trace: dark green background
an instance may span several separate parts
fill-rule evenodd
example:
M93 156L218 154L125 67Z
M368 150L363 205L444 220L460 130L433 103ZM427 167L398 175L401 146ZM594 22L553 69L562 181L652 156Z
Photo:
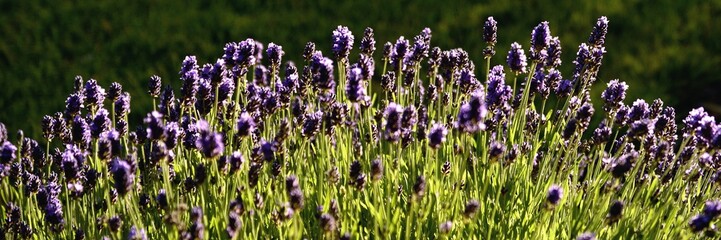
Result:
M597 97L610 79L618 78L630 84L628 104L638 97L649 101L661 96L667 104L677 106L679 118L684 117L691 107L704 106L718 115L720 98L718 94L721 84L721 1L634 0L592 1L560 0L529 3L511 3L507 1L494 1L485 3L432 1L359 1L355 3L340 3L328 0L302 2L298 1L216 1L209 3L163 0L137 1L18 1L0 0L0 122L4 122L13 134L18 129L24 129L30 136L39 137L39 122L43 115L64 110L64 99L72 90L72 80L75 75L96 79L106 87L113 81L122 83L125 90L131 92L133 126L151 107L145 88L146 81L153 73L161 76L165 84L180 85L177 73L184 55L197 55L201 63L212 61L221 56L224 43L251 37L266 43L273 41L283 46L288 60L298 60L306 41L315 41L323 52L329 52L331 31L338 25L346 25L355 33L357 46L366 25L375 28L379 51L385 41L393 41L400 35L410 38L427 26L433 30L432 43L444 49L462 47L468 51L475 62L480 63L482 25L486 17L493 16L499 21L499 48L492 64L503 64L510 43L517 41L527 48L532 27L544 20L550 21L552 34L560 36L563 48L564 76L570 77L570 67L579 43L586 40L598 16L606 15L610 20L606 55L594 93Z

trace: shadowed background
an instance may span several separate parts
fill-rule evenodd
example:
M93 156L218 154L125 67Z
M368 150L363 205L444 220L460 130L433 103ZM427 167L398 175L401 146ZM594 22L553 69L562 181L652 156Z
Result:
M579 44L586 41L598 16L606 15L610 21L606 44L607 52L593 94L596 99L609 80L618 78L630 85L627 105L638 97L649 101L658 98L677 108L677 120L682 119L691 108L703 106L718 117L721 112L721 30L721 21L713 20L721 14L721 1L674 1L613 0L604 2L564 0L548 1L527 4L493 1L487 3L424 1L367 1L355 3L340 3L328 0L312 1L215 1L208 3L162 0L124 2L118 1L22 1L0 0L0 118L14 137L16 129L22 129L32 138L40 139L40 121L43 115L63 111L65 99L72 90L74 76L80 75L87 79L94 78L106 88L113 82L118 82L132 95L131 127L137 125L152 106L150 97L145 93L147 80L153 74L161 76L164 83L179 89L178 70L185 55L197 55L199 63L213 62L222 55L225 42L245 40L248 36L264 43L274 42L281 45L286 53L284 60L299 61L306 41L315 41L319 49L329 54L331 32L338 25L347 25L356 37L356 48L365 27L374 27L377 44L376 60L380 57L382 46L386 41L394 41L402 35L410 39L425 27L432 28L432 45L447 49L461 47L468 51L473 61L479 64L482 59L482 24L489 15L498 20L499 42L492 64L504 64L506 52L512 42L518 42L528 49L531 29L541 21L550 21L552 35L560 37L563 49L563 74L570 78L572 63ZM599 115L602 105L594 100ZM358 59L354 50L352 60Z

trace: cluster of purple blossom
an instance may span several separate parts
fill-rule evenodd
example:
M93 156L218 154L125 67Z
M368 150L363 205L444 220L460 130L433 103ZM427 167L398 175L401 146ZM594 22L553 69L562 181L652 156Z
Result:
M611 149L603 157L603 166L613 178L606 183L606 191L617 189L629 181L643 182L652 172L667 182L680 173L692 179L712 175L712 181L721 182L721 151L721 126L701 108L693 110L683 121L683 143L678 145L675 111L658 99L650 104L638 99L630 107L624 104L628 84L618 80L611 80L602 94L604 119L593 132L591 139L582 139L583 133L589 128L595 111L590 99L590 86L596 79L603 55L608 22L605 17L599 18L587 42L579 45L572 79L563 79L560 70L561 42L552 35L547 21L533 28L528 58L521 44L513 42L507 56L505 65L489 66L497 43L497 22L490 16L484 25L483 38L487 45L482 54L489 61L484 83L475 76L476 69L468 53L461 49L442 50L431 46L431 29L423 29L411 42L403 37L383 47L383 66L391 66L380 78L383 100L374 102L370 84L376 72L374 31L367 27L360 42L358 62L350 63L355 37L347 27L339 26L332 34L332 58L325 57L310 41L303 51L304 66L301 70L291 61L282 66L284 53L280 45L269 43L265 52L263 44L252 39L225 44L223 56L212 63L200 65L195 56L186 56L178 73L182 86L178 99L170 85L164 86L160 77L152 76L148 82L148 93L154 98L154 109L134 131L129 129L130 96L119 83L111 84L107 92L93 79L76 78L74 92L68 96L64 111L42 118L43 135L48 144L46 150L35 140L21 136L17 148L7 137L7 132L0 123L0 176L17 188L22 187L27 197L34 196L49 229L62 232L66 222L60 195L65 185L71 199L80 199L89 194L97 194L97 187L111 180L108 199L100 198L93 208L103 213L125 195L138 195L140 208L149 208L153 200L158 209L171 212L171 192L189 194L206 184L243 171L248 152L247 187L256 189L265 167L273 178L283 175L289 155L294 155L304 140L315 147L336 146L349 139L355 155L368 154L362 149L387 144L400 150L426 146L440 152L450 137L489 135L489 142L476 142L491 161L507 165L523 155L530 155L534 174L547 153L568 146L577 146L575 154L588 155L592 148ZM270 214L275 221L287 221L303 211L306 196L296 175L288 174L285 180L287 200L279 204ZM384 160L381 154L368 164L354 158L349 167L347 182L361 192L370 181L378 181L384 178ZM184 224L179 217L166 217L179 228L183 239L204 238L203 205L190 210L190 224ZM227 235L232 238L240 233L246 208L239 188L227 214ZM340 231L339 203L333 198L327 212L320 205L315 214L321 230L329 234ZM688 222L693 231L707 230L721 212L721 203L708 201L703 212ZM9 203L6 209L9 221L3 227L23 236L30 236L34 230L23 220L17 204ZM539 136L554 137L546 132L550 121L559 134L559 144L540 149L531 141ZM560 205L564 195L563 186L553 184L544 197L550 209ZM99 214L98 223L116 233L122 226L122 216ZM426 175L418 174L411 188L413 199L422 199L427 191ZM618 223L625 205L621 199L610 204L606 218L609 224ZM545 115L545 103L552 93L559 99L567 98L566 106ZM480 207L478 200L469 200L462 213L465 218L473 218ZM337 166L332 166L325 175L331 183L342 178ZM133 225L128 234L134 238L146 239L146 230ZM588 163L581 162L576 178L582 183L587 176ZM160 184L171 183L155 193L150 193L140 185ZM441 233L451 233L455 222L443 221L438 228ZM421 65L425 59L429 82L422 81ZM259 210L263 204L263 196L256 191L254 202ZM447 160L440 170L446 176L451 170L451 162ZM516 79L524 73L528 76L518 89ZM48 151L54 139L65 146ZM594 233L583 233L577 239L595 239ZM572 166L560 159L557 168ZM454 142L453 150L461 153L463 148ZM77 227L75 236L84 235L83 229ZM176 173L177 165L184 166L182 174ZM265 54L270 68L261 64ZM506 78L513 76L513 85L506 84ZM642 173L627 179L633 170ZM626 129L619 138L611 135ZM363 170L364 165L369 165L368 176ZM543 103L540 108L534 104L537 100ZM340 132L350 134L339 139ZM699 162L689 162L696 155Z

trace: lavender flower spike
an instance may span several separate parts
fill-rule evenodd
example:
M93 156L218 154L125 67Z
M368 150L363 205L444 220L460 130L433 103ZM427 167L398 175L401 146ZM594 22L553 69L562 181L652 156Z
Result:
M497 21L491 16L489 17L488 17L484 24L483 31L483 38L487 45L494 46L497 42Z
M148 82L148 92L152 97L156 98L160 95L161 85L161 79L159 76L155 75L154 75L152 76L151 76Z
M602 17L598 18L597 22L590 36L589 35L588 43L597 46L602 47L605 43L605 37L607 33L608 28L608 24L609 22L606 16L600 16Z
M509 53L508 51L507 62L508 66L511 70L513 72L517 74L526 73L527 69L526 70L527 64L526 57L523 49L519 43L515 42L511 46Z
M333 43L332 50L337 61L346 62L351 49L354 42L354 37L351 32L347 27L343 26L338 26L336 30L333 31L332 39Z
M399 140L401 127L402 125L401 121L401 117L403 112L403 107L395 103L391 102L386 108L384 114L386 118L385 133L385 139L395 143Z
M430 147L435 149L439 148L442 143L445 142L448 131L444 125L443 124L435 123L432 127L428 136L429 141L429 145Z
M17 147L16 147L11 143L7 141L5 141L0 149L0 163L4 165L9 163L15 159L16 157Z
M239 137L243 137L248 136L254 132L255 130L256 125L254 120L252 116L248 113L246 112L242 112L237 122L237 134Z
M281 46L271 42L270 44L269 42L266 52L273 68L277 69L280 64L283 54L284 56L284 51L283 51Z
M358 102L364 103L370 100L370 98L366 94L365 84L363 80L362 69L355 63L348 71L347 82L345 92L346 90L346 96L350 101L355 103Z
M201 120L196 123L196 128L199 129L200 134L195 144L197 148L201 151L206 158L214 158L220 156L223 152L225 148L222 134L212 132L209 128L208 124L205 120Z
M563 189L559 186L554 184L549 188L546 199L547 199L548 203L552 205L557 205L560 201L563 195Z
M455 123L455 127L460 129L465 132L472 133L485 129L485 124L483 123L483 119L487 113L487 107L486 109L483 93L482 91L476 91L471 94L471 99L467 102L462 105L459 112L457 122Z
M85 84L85 103L92 107L102 107L106 94L104 89L98 85L97 81L93 79L89 79Z
M132 191L135 176L130 165L127 161L117 158L112 162L111 173L113 174L114 186L120 195L123 196Z
M495 55L495 51L494 47L497 42L497 23L492 16L488 17L484 24L483 29L483 38L487 45L483 50L483 54L487 59Z
M617 109L622 103L626 96L626 92L629 86L624 82L619 81L618 78L610 81L607 85L607 89L603 91L601 97L604 102L604 111L608 111Z

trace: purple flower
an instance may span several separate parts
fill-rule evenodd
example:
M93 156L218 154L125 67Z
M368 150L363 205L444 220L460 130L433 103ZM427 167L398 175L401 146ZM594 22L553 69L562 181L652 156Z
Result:
M399 140L401 127L402 127L402 122L401 120L403 111L403 107L395 103L389 103L384 112L385 120L386 118L385 130L384 135L386 140L396 143Z
M575 66L575 68L573 74L573 78L574 82L578 82L581 77L582 72L586 67L587 63L586 62L590 60L591 56L591 50L587 44L582 42L579 46L579 50L577 51L577 55L575 60L573 62Z
M104 89L98 85L97 81L93 79L89 79L85 84L84 89L85 100L84 101L88 106L95 107L101 107L105 98L106 93Z
M157 202L159 207L164 209L168 207L168 201L167 194L165 189L160 189L157 196L156 197L156 202Z
M162 114L156 111L152 111L152 112L148 114L144 120L144 122L146 125L146 137L151 140L160 140L164 139L165 127Z
M270 61L273 68L277 68L280 65L283 54L284 56L284 51L282 50L282 46L276 44L272 42L268 44L268 49L267 47L266 53Z
M404 63L403 61L408 51L409 47L409 42L410 41L406 40L402 35L396 42L390 55L392 69L396 70L397 71L401 71L405 69Z
M120 137L118 132L114 130L111 130L104 132L100 135L99 145L99 155L103 155L107 157L102 159L106 160L110 159L110 156L115 156L119 155L121 150Z
M714 137L715 132L718 128L716 124L715 118L712 116L705 116L699 120L697 124L696 130L696 134L700 143L707 144L711 143Z
M221 81L218 90L218 101L221 102L230 99L230 98L235 90L235 83L232 78L223 77Z
M283 86L288 88L293 91L297 90L299 86L299 79L298 70L294 63L289 61L286 65L284 73L285 73L285 77L282 83Z
M130 240L146 240L148 239L147 234L145 229L139 228L134 225L130 228L130 229L125 239Z
M114 82L112 82L108 90L107 97L111 99L113 101L117 100L118 96L122 93L122 86L120 83Z
M606 126L605 122L601 122L598 127L598 128L595 129L593 134L592 139L595 144L599 144L604 143L609 141L611 136L611 129L607 126Z
M196 100L195 95L197 94L198 90L198 85L199 79L196 74L195 76L190 76L180 77L183 82L181 88L182 100L185 105L190 106L194 105Z
M83 145L88 144L91 140L91 135L89 127L87 123L80 115L76 115L73 121L71 133L72 133L72 138L74 142Z
M457 83L461 91L466 94L470 94L470 93L475 91L480 88L481 88L481 92L483 87L480 83L476 78L474 73L470 69L466 68L462 68L459 73Z
M348 100L354 103L360 102L361 103L365 103L371 99L366 95L365 82L363 81L362 70L356 63L349 68L348 73L346 87L345 92Z
M539 67L537 67L537 69L533 75L533 76L530 83L530 93L535 94L533 93L538 94L545 99L550 94L550 90L547 83L547 75L545 75L543 69Z
M492 17L488 17L484 24L483 29L483 38L487 45L483 50L483 54L487 59L495 55L495 51L494 47L497 42L497 23Z
M531 43L532 47L536 50L540 50L546 48L550 44L551 36L549 27L547 21L545 21L540 23L533 29L531 39Z
M531 59L538 61L542 61L546 59L545 58L547 53L545 50L550 43L551 37L549 26L547 21L542 22L533 29L531 37Z
M526 67L527 67L526 57L523 49L519 43L515 42L511 45L511 48L508 53L507 62L509 69L513 72L517 74L526 73L527 71Z
M492 161L496 161L500 159L505 151L506 150L506 146L504 144L497 141L491 141L488 151L489 155L489 157Z
M256 125L254 120L252 116L247 112L242 112L237 122L237 135L241 137L249 136L251 134L255 131Z
M632 151L634 152L627 153L622 155L616 159L611 160L610 170L612 174L615 178L620 178L624 177L627 172L630 171L633 166L633 162L638 156L638 152Z
M278 149L277 150L276 145L274 142L270 141L261 140L260 142L260 146L259 150L263 158L266 162L271 162L276 159L275 158L275 154Z
M560 186L553 184L549 189L547 193L546 198L547 202L552 205L557 205L560 201L563 195L563 190Z
M412 128L417 122L418 115L416 109L413 105L410 105L404 109L401 118L401 128L404 130L412 130Z
M109 115L107 110L103 108L100 108L96 113L91 123L90 124L90 130L92 137L96 139L100 137L101 133L109 129L110 129L110 121L111 121L108 116Z
M428 57L430 40L430 28L425 28L419 36L414 37L414 43L409 54L405 57L408 65L415 64L420 62L423 57Z
M177 122L169 122L165 127L165 132L164 137L165 135L164 144L165 142L167 148L170 149L174 149L177 144L179 140L179 137L183 134L181 129Z
M70 117L75 115L79 113L80 111L84 106L84 100L82 96L76 93L72 93L66 100L66 104L65 115Z
M717 200L710 200L706 202L705 203L703 213L708 216L712 218L712 219L718 217L721 213L721 201Z
M319 89L326 90L335 89L334 69L333 62L331 59L323 57L322 53L320 51L316 51L312 56L310 65L313 75L312 82L315 87Z
M324 213L320 216L319 222L320 220L320 225L324 232L329 233L329 232L333 232L337 229L337 224L335 219L332 214Z
M125 118L130 111L130 95L128 92L124 92L118 96L114 103L115 107L115 114L117 119L121 119Z
M73 145L67 145L66 150L62 153L61 157L61 161L60 165L67 180L74 180L81 176L80 175L82 169L85 162L87 153Z
M446 234L450 233L453 229L453 222L451 221L445 221L439 225L439 232L442 234Z
M307 42L305 48L304 46L303 59L307 62L309 62L310 61L312 56L316 50L316 46L315 43L311 42Z
M562 62L561 57L562 50L561 43L558 37L552 37L548 46L547 51L546 66L548 67L555 68L553 69L559 68Z
M130 165L129 165L127 161L117 158L112 162L110 172L112 173L114 182L114 187L121 196L124 196L132 190L134 184L134 180L135 176Z
M263 57L264 44L258 41L255 41L255 56L256 62L253 64L258 64L262 61Z
M246 68L256 63L256 44L254 40L250 38L245 40L238 43L230 43L226 44L225 49L225 53L223 57L226 63L238 65L242 68Z
M493 46L496 44L497 40L497 23L491 15L484 23L483 30L483 38L486 43L487 44Z
M609 111L617 109L622 103L626 96L626 92L629 86L624 82L619 81L618 79L614 79L607 84L607 88L603 92L601 96L604 102L604 110Z
M486 104L490 106L497 107L502 106L508 103L512 96L512 91L511 87L505 84L505 74L502 65L497 65L490 70L487 83L487 87Z
M345 62L349 54L354 42L354 37L351 32L347 27L343 26L338 26L336 30L333 31L332 40L333 43L332 50L337 61L341 62Z
M291 190L288 192L289 198L292 208L296 211L300 211L304 205L304 197L303 193L300 188L295 188Z
M605 43L605 37L607 33L608 25L609 22L606 16L601 16L597 21L596 25L595 25L593 30L589 37L588 42L590 44L597 46L603 46Z
M232 210L229 214L228 219L228 224L226 228L226 232L227 232L229 238L234 239L237 234L239 229L240 231L241 229L242 221L237 213L233 211Z
M476 213L478 210L480 206L480 204L477 199L473 199L469 201L468 201L464 209L464 214L463 212L464 217L469 218L473 217Z
M698 232L705 229L709 226L712 219L711 217L703 214L698 214L700 215L697 215L692 218L691 219L688 224L692 231L697 232Z
M64 224L64 220L61 201L55 196L53 197L49 197L46 204L43 209L45 214L44 220L52 225L58 226L60 227Z
M573 82L572 82L569 80L561 80L558 84L558 85L555 89L555 94L562 97L566 97L569 96L573 88Z
M239 170L244 161L244 157L242 155L239 151L234 151L231 156L230 156L228 161L230 165L230 172L233 173Z
M195 105L196 108L201 115L205 115L209 113L214 103L214 99L213 92L214 94L214 89L210 82L201 78L198 82L197 101Z
M368 27L367 27L364 32L364 36L361 40L359 48L360 48L361 53L371 57L376 49L375 46L376 42L374 38L374 32L372 28Z
M483 119L487 113L487 110L483 100L484 99L482 91L477 91L472 93L469 101L464 103L463 104L460 109L457 122L455 124L456 128L460 128L463 132L473 133L485 129L485 124L483 123Z
M432 127L428 136L429 142L428 142L430 147L435 149L439 148L441 144L445 142L448 132L445 126L445 125L438 123L434 123Z
M309 139L314 139L315 135L319 132L321 125L321 121L323 116L323 112L319 111L317 111L317 112L305 114L302 127L301 130L301 135Z
M195 143L196 148L201 151L206 158L214 158L219 156L224 150L224 146L223 137L221 134L213 132L209 129L208 123L204 120L200 120L195 124L199 132L199 136Z
M4 165L6 165L12 161L15 160L16 156L17 148L13 144L8 141L4 141L0 150L0 162Z
M619 200L615 200L611 205L608 210L608 213L606 217L610 223L614 223L617 222L620 217L621 217L624 206L623 202Z
M196 79L199 77L198 67L199 69L198 64L196 58L197 57L190 55L192 56L186 56L182 63L179 73L181 80Z
M369 80L374 76L375 64L374 59L369 55L361 55L358 64L361 69L361 71L362 79Z
M55 122L53 117L49 115L45 115L42 120L41 125L42 130L44 138L50 140L54 137L54 124ZM1 136L0 141L4 141Z
M650 113L649 106L643 99L637 99L633 104L628 113L628 117L629 121L633 121L642 120L640 119L648 118Z
M721 128L717 128L717 129L714 134L713 138L712 138L710 143L713 148L717 149L721 148Z
M156 98L160 95L161 85L161 79L159 76L155 75L154 75L152 76L151 76L148 82L148 92L152 97Z
M692 109L689 113L687 117L682 121L685 125L685 131L688 135L689 134L696 131L700 126L700 123L703 118L708 117L708 113L705 111L703 107L699 107L701 108Z

